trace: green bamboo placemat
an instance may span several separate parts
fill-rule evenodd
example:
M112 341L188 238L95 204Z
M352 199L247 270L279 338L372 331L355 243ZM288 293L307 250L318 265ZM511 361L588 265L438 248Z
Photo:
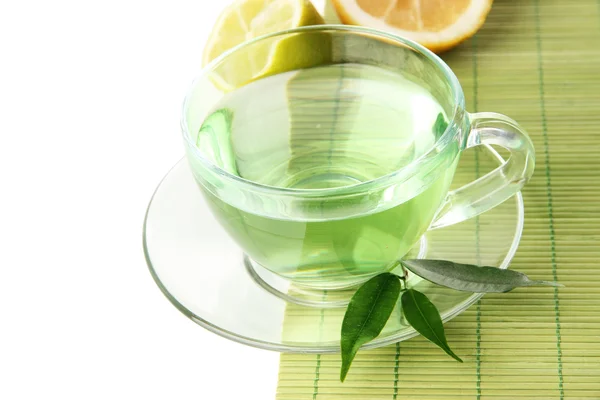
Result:
M556 280L567 286L559 289L539 288L519 289L507 294L487 295L478 303L446 325L448 340L466 362L459 365L421 337L387 347L359 353L345 384L339 383L339 355L306 355L282 354L277 395L278 400L457 399L600 399L600 29L600 0L496 0L488 20L476 37L442 56L459 77L467 98L469 111L493 111L507 114L521 123L530 133L537 151L536 175L523 192L526 212L524 235L512 267L537 279ZM477 163L472 163L473 173L478 169Z

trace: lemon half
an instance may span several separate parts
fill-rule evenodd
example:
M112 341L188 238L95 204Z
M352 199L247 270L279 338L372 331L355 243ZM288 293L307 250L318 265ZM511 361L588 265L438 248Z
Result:
M229 49L256 37L271 33L303 26L323 24L324 20L309 0L238 0L224 10L216 22L203 53L203 65L207 64ZM215 67L211 74L211 79L223 90L230 91L258 78L296 69L319 65L330 55L330 47L327 41L319 40L316 33L305 33L288 36L277 37L243 48L231 55L223 62Z

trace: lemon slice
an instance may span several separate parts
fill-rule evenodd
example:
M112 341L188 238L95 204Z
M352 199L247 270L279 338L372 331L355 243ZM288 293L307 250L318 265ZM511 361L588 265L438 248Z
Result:
M233 47L258 36L303 26L323 24L323 19L309 0L238 0L224 10L216 22L203 53L203 61L205 65ZM306 34L279 39L275 38L244 48L233 54L213 71L211 77L222 90L232 90L260 77L291 70L319 64L330 50L321 43L317 43L315 35Z
M435 52L441 52L455 46L473 35L483 25L492 5L492 0L332 0L333 5L341 21L346 24L357 25L375 28L399 35L416 41Z

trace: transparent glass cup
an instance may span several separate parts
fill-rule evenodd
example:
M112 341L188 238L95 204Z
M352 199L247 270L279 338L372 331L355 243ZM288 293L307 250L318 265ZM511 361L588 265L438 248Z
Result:
M525 131L514 121L503 115L492 113L466 113L463 93L458 80L446 64L434 54L412 41L387 33L361 27L322 25L295 29L259 37L234 48L209 64L195 81L185 100L182 121L182 127L187 158L194 176L217 219L255 265L306 289L332 290L352 287L379 273L393 269L427 230L441 228L472 218L500 204L518 192L533 174L535 158L533 146ZM227 166L220 151L231 146L229 133L213 135L210 150L203 149L201 132L208 117L224 119L224 126L232 125L227 118L237 118L229 112L215 112L216 105L231 91L289 71L299 71L309 75L317 67L332 66L343 69L347 65L379 68L397 74L426 91L441 107L447 120L433 142L408 163L375 177L361 176L360 170L345 184L307 189L304 185L269 185L259 179L250 179ZM386 159L392 152L370 151L366 133L351 132L353 140L333 140L309 146L303 157L314 162L324 153L329 153L329 163L321 173L331 179L346 179L347 175L334 160L347 160L353 154L370 154L373 162L394 165L394 159ZM462 150L479 145L493 145L505 148L510 154L508 160L495 170L456 190L448 191ZM259 133L251 145L268 147L267 140L292 145L293 135L283 129L264 141ZM290 160L285 169L293 175L291 183L316 179L307 169L290 167ZM335 112L331 102L314 100L313 109L324 115Z

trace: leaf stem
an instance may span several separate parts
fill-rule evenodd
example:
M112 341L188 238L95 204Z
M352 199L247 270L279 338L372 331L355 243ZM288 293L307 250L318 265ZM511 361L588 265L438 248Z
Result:
M408 278L408 270L405 266L404 263L400 262L399 264L403 272L403 276L400 278L403 279L405 282Z
M401 292L408 290L406 283L406 282L405 278L398 276L401 286Z

